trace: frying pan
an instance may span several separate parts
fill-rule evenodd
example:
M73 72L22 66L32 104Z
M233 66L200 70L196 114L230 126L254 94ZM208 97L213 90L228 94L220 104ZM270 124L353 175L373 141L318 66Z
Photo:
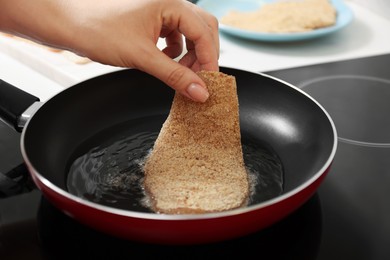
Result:
M17 129L22 130L21 141L22 154L33 180L42 193L52 204L71 217L88 226L111 235L135 241L162 244L194 244L215 242L239 237L258 231L279 221L297 209L313 195L329 171L337 149L337 134L333 121L320 104L307 94L292 85L267 75L224 67L220 67L221 71L236 77L240 111L240 124L243 143L251 143L275 154L282 164L283 172L282 192L262 200L253 199L249 205L241 208L222 212L199 214L170 215L141 211L136 208L130 210L101 204L69 192L67 180L70 167L75 160L99 143L104 143L119 131L126 133L151 132L158 133L169 111L174 94L173 90L157 79L139 70L129 69L98 76L70 87L43 103L37 103L37 98L21 91L4 82L0 83L0 97L2 118ZM36 107L31 118L26 118L23 114ZM267 187L263 187L263 191L256 190L255 193L267 193Z

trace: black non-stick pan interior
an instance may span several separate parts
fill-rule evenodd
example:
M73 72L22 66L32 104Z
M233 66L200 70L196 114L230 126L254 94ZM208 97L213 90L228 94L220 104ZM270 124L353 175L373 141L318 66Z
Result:
M100 142L104 143L108 133L119 126L129 127L132 132L152 131L157 134L169 111L174 94L173 90L160 81L141 71L128 69L96 77L69 88L47 101L32 118L25 129L24 146L28 158L37 171L55 185L65 190L69 165L81 154ZM236 77L239 101L242 139L246 142L253 142L275 153L283 164L284 176L283 193L288 192L305 182L320 171L329 158L334 142L333 130L325 113L310 97L278 80L262 75L229 68L221 68L221 71Z

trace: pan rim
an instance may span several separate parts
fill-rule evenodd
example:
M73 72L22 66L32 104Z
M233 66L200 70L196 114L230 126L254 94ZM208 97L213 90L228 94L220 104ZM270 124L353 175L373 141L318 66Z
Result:
M275 80L291 88L305 96L317 105L325 115L329 122L333 133L333 146L327 160L323 165L312 177L290 191L286 193L257 204L219 212L213 212L198 214L166 214L139 212L115 208L106 206L83 199L72 194L67 191L60 188L39 173L30 160L25 149L25 137L29 124L34 117L33 115L28 121L22 131L20 147L22 156L34 180L37 181L48 189L68 200L82 205L86 207L98 210L106 213L130 218L166 221L191 221L213 219L229 217L255 211L276 204L294 196L309 187L323 175L331 165L335 156L337 148L338 140L337 130L333 121L329 114L322 105L307 93L295 86L283 80L264 73L248 70L242 70L235 68L223 66L219 68L223 68L252 73ZM61 91L51 98L52 99L61 94ZM40 109L45 106L45 102Z

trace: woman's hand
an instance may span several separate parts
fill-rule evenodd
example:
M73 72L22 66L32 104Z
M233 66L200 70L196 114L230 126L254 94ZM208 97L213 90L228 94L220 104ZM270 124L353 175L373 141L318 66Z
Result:
M194 73L200 70L218 70L219 43L218 24L217 19L189 1L181 0L115 0L111 1L97 0L56 0L38 0L34 1L26 0L0 0L0 6L4 5L13 16L14 23L8 28L1 23L5 21L0 19L0 29L27 37L36 41L59 48L67 49L101 63L116 66L140 69L158 78L177 91L196 101L204 102L209 97L204 82ZM166 39L166 48L161 51L156 45L160 36ZM184 47L183 39L185 40L187 52L178 62L172 60L181 55Z

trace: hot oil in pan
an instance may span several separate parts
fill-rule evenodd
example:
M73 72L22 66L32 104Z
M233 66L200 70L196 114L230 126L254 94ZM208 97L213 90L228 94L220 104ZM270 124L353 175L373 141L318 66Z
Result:
M143 190L142 183L144 174L142 170L142 166L144 159L152 147L158 133L144 132L118 140L113 138L111 145L102 147L98 146L92 149L82 156L75 160L70 169L67 181L68 191L75 195L97 203L123 209L129 209L144 212L149 212L148 201Z
M77 196L96 203L121 209L142 212L152 212L149 206L149 201L143 189L143 180L144 174L142 168L144 160L152 148L155 141L158 135L158 131L139 131L142 127L135 134L130 123L128 130L115 132L104 135L106 140L103 145L96 146L80 156L71 164L67 182L68 191ZM281 162L276 154L253 142L246 142L243 139L243 149L244 159L249 176L250 184L250 193L249 204L252 205L275 197L281 194L283 190L283 168ZM137 122L138 127L141 122Z

